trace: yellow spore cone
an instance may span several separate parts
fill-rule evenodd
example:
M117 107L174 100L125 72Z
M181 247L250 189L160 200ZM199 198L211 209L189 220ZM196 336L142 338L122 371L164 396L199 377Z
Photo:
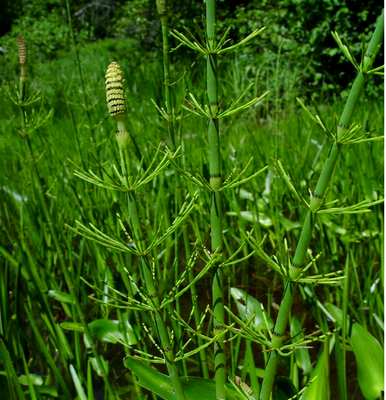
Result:
M106 90L106 96L107 106L110 114L117 122L117 130L116 137L118 145L122 149L127 146L129 139L129 135L127 131L125 122L126 104L126 100L124 92L124 80L121 68L117 62L111 62L107 68L105 76Z
M107 68L105 76L106 90L106 99L109 112L114 118L119 119L118 117L125 114L126 110L126 105L124 91L124 81L123 74L121 68L118 63L112 62Z

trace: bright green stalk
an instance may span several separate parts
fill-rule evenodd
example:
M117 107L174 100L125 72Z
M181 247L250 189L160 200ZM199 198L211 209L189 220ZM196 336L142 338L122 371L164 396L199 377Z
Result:
M170 68L169 45L169 30L168 21L167 4L167 0L156 0L157 10L160 17L162 33L163 59L163 67L164 89L164 97L168 120L167 119L169 137L173 146L175 146L174 118L174 113L170 88Z
M250 340L246 340L246 350L245 361L244 361L247 366L247 373L249 374L251 387L252 389L252 393L255 399L257 399L260 391L259 384L256 372L255 362L253 352L252 341Z
M201 333L200 320L199 305L197 300L198 298L197 289L195 284L192 284L190 288L191 297L193 310L193 314L196 328L199 334ZM207 357L205 348L199 352L199 358L201 369L202 375L205 379L209 379L209 373ZM185 228L183 228L183 238L186 258L189 259L191 255L188 236L187 232ZM201 337L198 335L197 341L198 347L202 347L204 343ZM192 273L191 268L188 273L188 278L190 282L194 279L193 273Z
M346 350L347 328L347 317L348 295L349 281L350 251L351 250L347 249L347 255L345 264L344 275L344 281L342 291L342 319L341 342L339 332L336 332L335 337L335 357L337 365L337 376L339 399L342 400L347 400L348 398L347 388L346 361Z
M174 360L174 354L168 332L160 311L160 303L151 269L145 259L141 256L141 272L147 292L152 302L154 309L154 321L164 354L167 370L174 387L177 400L185 400L185 397L180 379L179 378L177 367ZM133 193L129 193L127 198L128 202L128 212L130 216L133 231L133 235L138 248L142 249L142 235L141 226L139 218L136 199ZM127 177L127 169L125 155L127 141L118 140L120 158L122 171ZM123 120L118 120L119 124L119 131L117 137L128 136L124 124Z
M222 225L221 221L222 215L221 196L218 190L221 185L220 144L219 139L219 125L216 117L218 110L218 96L216 55L210 52L207 56L207 94L211 116L208 125L209 161L210 185L212 189L211 198L210 225L211 223L211 244L212 252L221 251L222 247ZM214 335L224 326L223 281L222 274L220 270L216 268L214 274L212 285L212 299L214 319L213 324ZM225 365L224 342L223 338L215 342L215 364L216 400L225 399ZM207 44L209 49L214 49L215 45L216 5L215 0L206 0L206 24Z
M167 121L168 133L173 148L176 144L175 129L176 129L174 115L174 109L172 99L172 94L170 88L170 73L169 38L168 11L167 0L156 0L157 11L160 17L162 33L163 63L163 76L164 98L168 118ZM179 205L181 201L180 194L178 187L176 187L175 194L176 204ZM198 310L196 307L194 312L196 325L199 320L198 314ZM201 364L204 370L205 377L208 377L206 362ZM200 360L206 359L205 350L200 351ZM177 261L175 264L175 271L177 276L179 266ZM178 261L178 249L177 248L175 253ZM179 308L179 302L177 298L176 303L177 308ZM202 340L198 338L199 346L202 344ZM178 242L177 237L175 241L177 247ZM191 290L193 290L194 284ZM186 253L187 258L189 257ZM192 300L193 304L194 300Z
M340 152L341 148L338 142L345 130L349 127L354 110L364 86L364 74L370 69L376 54L380 47L383 34L383 12L377 21L376 28L370 41L364 57L362 67L354 81L349 94L339 121L337 131L337 141L332 146L328 157L325 162L323 167L313 195L311 199L310 208L306 214L301 233L298 242L290 271L290 276L285 285L284 294L279 310L274 329L274 335L272 339L272 349L266 368L260 396L260 400L268 400L270 399L277 368L278 354L275 350L282 345L285 332L294 297L294 291L295 287L293 282L300 274L312 235L312 230L314 223L314 215L322 205L323 200L332 177Z
M142 274L148 294L152 301L155 310L154 313L155 324L158 330L159 337L165 356L165 360L169 375L175 389L176 395L178 400L184 400L185 398L182 386L178 374L177 368L174 360L174 356L166 326L159 311L160 303L154 283L153 277L150 269L143 257L141 260L141 270ZM136 201L133 194L128 196L129 211L134 232L137 243L140 243L140 224L137 210Z
M172 146L175 147L174 113L172 101L172 97L170 87L170 68L169 45L169 34L168 17L167 0L156 0L157 10L160 18L162 34L162 46L163 54L162 52L163 64L163 78L164 98L167 116L167 123L168 135ZM178 260L178 248L175 254L174 271L177 278L179 265ZM181 335L181 331L176 323L175 333L179 338ZM178 190L176 187L175 195L177 206L179 203L179 195ZM177 312L179 312L180 307L179 300L176 300L176 304ZM185 360L182 362L184 371L186 372L186 363ZM167 250L166 255L166 260L169 256L171 251ZM175 242L177 247L178 240L176 238Z

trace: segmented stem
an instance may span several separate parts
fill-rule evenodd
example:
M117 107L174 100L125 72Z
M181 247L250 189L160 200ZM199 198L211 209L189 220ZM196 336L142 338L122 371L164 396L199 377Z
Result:
M220 152L219 125L217 117L218 109L218 95L216 55L210 52L207 56L207 94L211 116L208 122L209 166L211 193L211 207L210 214L211 236L211 246L212 252L221 251L222 247L222 212L221 195L218 190L221 186L221 167ZM212 286L212 301L214 318L213 325L213 331L215 335L219 330L223 328L224 324L223 285L223 279L221 270L217 267L214 271ZM224 338L215 341L214 354L216 393L216 399L219 400L225 399L225 367ZM206 23L207 45L209 49L214 49L215 45L216 5L215 0L206 0Z
M160 301L155 286L154 278L150 268L146 261L142 256L141 261L141 272L147 292L153 304L154 310L154 320L155 324L164 354L166 364L169 376L173 384L177 400L185 400L185 397L181 382L179 378L177 367L174 360L174 354L168 332L160 311ZM141 248L141 231L136 202L135 198L133 194L128 194L128 198L129 212L135 240L138 247Z
M172 99L172 94L170 88L170 70L169 37L168 12L167 4L167 0L157 0L157 10L160 17L162 34L163 63L163 75L164 97L165 104L168 117L167 124L169 137L173 146L175 146L175 137L174 114Z
M381 15L377 20L376 27L368 46L361 69L358 73L353 83L338 124L337 133L337 142L332 145L327 159L324 164L313 195L311 199L310 208L306 214L290 271L290 279L286 281L283 298L280 306L274 329L274 336L272 340L272 351L269 357L265 372L260 396L260 400L269 400L271 396L272 390L277 368L278 359L279 355L275 349L280 347L282 344L293 302L295 287L293 280L298 277L304 264L304 261L312 235L312 231L314 224L314 214L322 205L324 196L331 181L333 174L340 152L339 140L343 133L348 128L352 118L354 110L364 86L364 74L369 70L380 47L383 34L383 11Z

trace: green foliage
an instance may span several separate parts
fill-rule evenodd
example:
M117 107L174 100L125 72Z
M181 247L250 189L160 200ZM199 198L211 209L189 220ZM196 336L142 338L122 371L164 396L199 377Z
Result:
M268 317L264 311L263 306L259 301L244 291L240 289L236 288L230 288L230 293L237 306L238 314L242 320L252 327L253 329L258 331L263 330L272 329L273 325L272 320Z
M18 35L23 35L28 43L28 56L33 58L36 62L54 58L60 50L68 49L69 31L65 16L59 2L54 1L48 4L41 2L41 4L27 5L24 13L13 23L11 32L7 36L2 38L1 42L7 53L15 54L15 40Z
M261 41L247 51L246 65L254 65L257 72L261 64L271 65L272 78L280 80L282 75L286 75L284 71L290 71L297 88L301 88L303 94L311 95L317 93L328 95L345 88L352 78L352 69L337 48L331 35L332 30L342 34L343 40L348 42L355 57L359 60L362 54L364 45L368 40L373 29L372 25L382 9L382 4L376 1L369 2L355 1L347 2L339 0L326 0L322 1L308 0L288 0L279 2L265 1L252 1L235 8L234 14L227 12L226 26L231 26L236 37L242 36L259 26L266 26L267 30ZM274 76L275 68L279 68L284 72ZM382 57L378 56L378 64L382 63ZM375 84L371 89L374 95ZM282 90L279 94L286 95Z
M323 349L318 358L317 364L316 365L310 376L310 380L304 392L300 398L302 400L330 400L329 370L329 347L327 342L323 347Z
M342 106L339 96L330 105L321 101L306 112L292 100L300 88L297 62L286 48L278 60L274 48L264 63L258 65L253 51L240 49L228 59L219 56L221 147L224 181L220 189L226 211L223 216L224 245L221 255L209 250L208 207L212 190L206 180L208 160L205 117L210 116L203 85L197 77L204 73L198 56L188 65L184 59L172 67L178 139L182 145L174 151L167 148L167 114L162 108L162 66L156 53L142 51L137 38L107 39L79 47L79 65L73 50L62 52L61 44L39 59L39 37L31 54L26 98L22 102L17 93L18 73L13 38L10 42L0 89L0 274L0 395L7 399L86 398L151 398L149 390L164 399L176 399L174 382L165 373L168 362L174 362L188 399L210 399L215 397L215 381L203 379L205 368L213 375L213 342L226 337L227 381L226 390L230 399L251 399L258 396L268 357L272 353L273 324L280 301L281 280L290 267L308 197L323 166ZM383 385L380 343L383 335L382 261L383 248L382 225L383 161L382 142L356 142L341 156L325 199L325 207L315 214L315 234L306 255L305 275L295 283L300 287L289 329L278 348L280 375L274 380L273 399L327 397L334 381L329 375L326 338L354 351L359 378L351 367L346 370L351 399L362 398L358 384L369 399L377 396ZM125 165L114 140L115 125L108 117L104 89L104 69L112 59L120 62L126 78L127 124L131 138ZM371 138L382 136L383 106L378 99L360 99L353 118L353 132ZM213 333L209 275L216 265L223 273L226 323ZM91 10L72 3L76 33L83 23L75 14L82 9L88 38L113 32L115 24L94 31ZM187 26L193 21L202 24L197 4L174 4ZM122 23L121 36L139 13L144 13L151 2L134 1L131 17ZM350 272L349 287L342 291L341 269L346 260ZM152 292L143 284L144 264L156 286ZM340 325L347 314L358 322L343 332ZM134 226L131 196L134 190L139 224ZM171 343L165 346L160 340L159 329L163 325ZM224 16L231 2L219 1L220 22ZM236 25L226 46L235 44L241 24ZM42 17L38 9L26 10L31 21ZM57 18L65 17L54 2L48 2ZM269 88L271 101L255 101ZM94 239L103 239L104 247L87 238L87 232ZM315 94L322 95L321 88L315 86ZM268 41L268 35L253 39ZM332 315L338 324L327 321Z
M316 93L322 93L326 96L336 94L339 89L343 91L352 78L352 68L345 60L335 43L330 33L335 30L341 35L344 42L348 44L354 57L359 60L372 29L371 24L381 10L382 4L375 0L369 2L353 1L348 4L341 0L306 1L288 0L279 3L269 0L248 2L240 0L231 2L218 1L218 26L219 34L229 27L231 28L231 39L236 42L257 28L266 26L266 31L261 39L244 51L243 56L239 61L251 79L269 80L269 87L275 87L281 104L288 99L288 92L302 88L302 94L312 96ZM131 37L137 50L153 52L161 47L159 31L160 27L154 0L131 0L112 3L87 2L83 1L77 2L70 1L70 6L76 40L81 42L109 37L124 38ZM55 57L60 50L68 49L69 39L69 30L64 3L58 0L47 2L36 0L23 3L23 14L13 20L12 31L3 39L1 44L7 51L11 51L13 39L22 31L30 42L37 59L43 60ZM199 2L183 3L171 0L169 4L170 25L172 29L199 34L203 26L202 6ZM378 88L381 81L378 80L367 89L372 97L380 94ZM379 56L376 64L381 64L383 60ZM185 53L179 49L180 56ZM178 43L172 42L172 47Z
M131 370L139 379L141 386L160 396L163 400L177 400L172 383L169 377L148 366L142 362L130 357L127 357L124 362L125 366ZM200 399L215 400L216 398L215 384L214 380L195 378L197 377L184 377L182 382L186 398L186 400L195 400ZM226 390L227 400L241 400L245 398L239 395L228 384Z
M380 397L384 389L384 354L382 346L380 344L364 327L357 323L355 323L352 328L352 332L350 341L356 360L358 372L358 381L362 392L366 400L374 400Z

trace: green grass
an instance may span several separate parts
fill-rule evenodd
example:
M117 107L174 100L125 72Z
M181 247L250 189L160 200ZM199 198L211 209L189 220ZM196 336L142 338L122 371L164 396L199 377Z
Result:
M85 89L84 93L72 51L49 63L36 64L30 59L27 93L40 92L40 99L26 107L26 115L40 121L52 110L49 118L30 134L31 150L20 134L20 111L7 94L15 95L18 79L17 72L1 87L0 114L0 336L0 397L13 399L96 398L102 392L106 398L157 398L173 398L173 386L166 374L165 357L143 279L143 256L133 252L134 228L126 193L100 188L73 175L93 170L107 185L107 174L113 174L112 165L120 165L114 125L105 105L104 73L111 60L121 63L127 82L128 128L144 158L140 166L133 144L129 146L128 173L143 179L145 170L161 146L152 169L161 161L169 136L168 127L151 100L163 105L163 63L157 56L140 63L138 54L132 54L129 42L108 40L79 49ZM279 274L273 271L261 250L284 265L294 253L305 209L289 188L279 161L302 197L308 198L310 188L314 188L330 146L321 128L312 122L294 99L302 93L295 90L291 76L272 80L268 78L256 81L246 94L247 99L272 90L265 103L221 120L221 156L224 184L230 183L252 158L243 178L267 167L263 172L239 186L222 191L223 213L222 217L224 302L226 318L226 376L233 382L244 382L258 393L271 341L268 330L251 325L251 314L242 313L231 295L230 287L240 288L263 304L266 318L275 321L283 289ZM204 183L209 177L207 121L180 108L185 95L191 91L200 102L205 103L204 63L200 58L193 69L181 63L171 65L171 75L180 79L173 87L183 148L150 181L136 189L135 195L142 240L147 244L163 239L145 255L156 283L157 295L164 307L156 312L166 326L172 352L187 399L214 392L214 381L195 381L184 376L204 377L205 365L214 378L211 282L212 266L218 263L210 251L210 193ZM331 389L331 398L337 398L338 387L341 398L361 399L356 370L366 369L366 360L351 335L354 320L382 344L383 332L383 204L376 204L365 214L318 214L310 246L313 257L319 257L308 271L308 275L345 271L347 284L328 285L302 284L294 300L291 322L302 326L302 334L285 339L282 352L296 351L279 361L274 399L291 397L286 379L290 378L295 391L306 387L310 398L318 383ZM340 158L326 200L335 208L380 199L383 195L383 142L353 144ZM248 86L237 55L219 63L219 105L223 110ZM383 102L362 97L353 118L375 137L383 134ZM329 103L318 104L317 109L325 124L334 129L345 103L338 97ZM102 239L88 223L121 243L120 249L85 238ZM327 315L334 316L332 303L350 317L349 322L336 311L334 323ZM366 375L363 379L377 392L378 380ZM227 387L227 398L246 398ZM361 343L372 341L356 328ZM183 203L192 201L193 206L179 214ZM284 87L287 101L277 100ZM310 374L320 378L308 385ZM326 338L334 349L328 354ZM153 363L138 363L138 356ZM310 357L311 371L303 362ZM149 364L164 374L156 374ZM173 230L163 237L171 225Z

